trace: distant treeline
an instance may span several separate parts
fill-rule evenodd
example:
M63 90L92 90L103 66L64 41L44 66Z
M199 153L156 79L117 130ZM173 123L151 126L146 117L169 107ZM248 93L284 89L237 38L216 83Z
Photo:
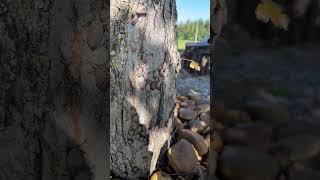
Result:
M178 37L179 40L194 40L196 32L197 24L198 22L198 33L197 40L199 41L203 40L205 36L209 33L210 27L209 20L205 20L199 19L201 20L187 20L186 22L180 23L177 25Z

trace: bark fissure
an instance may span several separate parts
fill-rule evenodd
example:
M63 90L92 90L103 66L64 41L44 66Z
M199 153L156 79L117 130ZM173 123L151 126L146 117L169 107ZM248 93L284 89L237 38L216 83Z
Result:
M111 64L118 64L118 66L111 67L111 81L113 82L111 88L111 93L114 97L111 101L111 134L112 140L111 145L112 167L114 173L125 178L133 179L146 178L155 169L157 160L161 149L170 134L171 128L168 122L171 115L169 110L174 106L175 67L178 63L175 56L170 56L176 52L174 44L174 31L175 19L173 15L175 1L173 0L171 6L163 0L149 2L145 0L124 2L119 0L115 0L111 12L111 27L114 27L111 32L111 43L112 51L117 52L111 58ZM116 126L123 126L123 131L119 133L112 128ZM119 32L128 34L119 39Z

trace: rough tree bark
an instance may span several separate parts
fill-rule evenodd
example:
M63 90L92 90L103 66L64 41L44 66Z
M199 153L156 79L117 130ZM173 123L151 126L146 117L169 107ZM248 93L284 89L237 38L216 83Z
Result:
M175 0L111 0L111 33L110 38L111 46L111 125L110 129L111 153L111 161L112 171L115 175L131 179L146 178L155 169L158 157L161 149L165 144L170 136L172 125L172 111L174 106L175 88L175 79L180 67L175 42L175 27L177 16Z
M0 179L7 180L28 180L95 179L100 180L108 178L106 135L108 126L107 121L108 113L107 70L106 64L108 57L107 31L108 27L108 6L107 1L99 0L44 0L40 1L34 0L0 0L0 123Z

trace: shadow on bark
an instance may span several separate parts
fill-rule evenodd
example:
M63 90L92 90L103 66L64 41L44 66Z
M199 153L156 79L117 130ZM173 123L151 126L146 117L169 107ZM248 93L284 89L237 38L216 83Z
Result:
M175 94L175 78L179 70L179 63L177 59L174 31L176 16L176 9L174 1L163 2L159 1L152 1L144 4L134 3L122 6L118 4L118 7L123 9L114 11L115 15L111 15L111 69L111 160L112 170L115 175L130 179L140 178L146 178L155 170L159 167L159 162L165 160L165 151L169 146L172 129L172 122ZM131 13L125 10L129 5L133 9ZM135 13L135 8L139 10Z

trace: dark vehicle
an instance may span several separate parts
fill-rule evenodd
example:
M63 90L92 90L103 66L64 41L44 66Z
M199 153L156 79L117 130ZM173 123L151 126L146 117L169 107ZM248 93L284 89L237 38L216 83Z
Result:
M187 43L186 46L185 52L182 55L182 57L188 59L193 60L199 63L201 68L199 74L201 75L208 74L210 71L210 48L211 40L210 35L207 35L202 42L191 43ZM196 71L189 67L190 61L184 61L183 66L186 69L190 72L194 73Z

